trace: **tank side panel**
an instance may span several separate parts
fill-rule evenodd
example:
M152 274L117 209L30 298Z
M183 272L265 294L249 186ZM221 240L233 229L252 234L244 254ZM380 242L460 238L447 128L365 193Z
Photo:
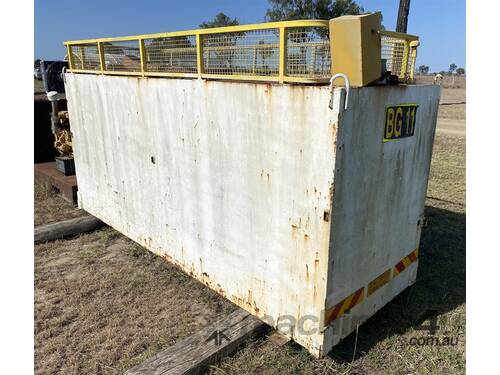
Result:
M331 264L328 274L326 309L334 314L333 307L363 287L363 300L337 319L332 319L325 333L325 352L355 329L357 323L364 321L409 285L415 282L418 260L413 262L401 273L394 274L394 266L418 247L420 238L420 221L423 217L424 208L440 93L440 86L400 86L396 87L368 87L351 90L349 98L349 110L343 113L339 124L335 173L335 188L330 252ZM386 107L402 104L418 104L414 136L383 142ZM378 289L373 287L377 278L381 285Z
M313 87L173 79L147 79L67 74L67 93L73 134L80 206L147 248L177 264L187 272L250 312L274 325L287 316L297 320L306 315L318 317L325 301L335 145L338 110L328 109L330 95L327 87ZM321 351L322 333L311 335L284 331L316 355ZM304 329L318 328L319 322L308 320ZM338 108L341 92L337 90L334 105Z

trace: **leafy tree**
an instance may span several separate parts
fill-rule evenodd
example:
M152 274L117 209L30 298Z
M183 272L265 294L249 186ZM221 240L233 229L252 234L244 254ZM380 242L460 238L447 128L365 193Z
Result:
M266 19L270 21L278 21L304 19L329 19L346 15L357 15L363 13L364 9L352 0L268 0L271 6L266 13Z
M456 70L456 74L459 75L464 75L465 73L465 69L463 68L457 68Z
M239 25L239 21L236 18L232 19L223 13L222 12L218 14L217 14L213 20L211 21L206 22L206 21L199 25L200 28L212 28L217 27L234 26Z
M457 69L457 65L453 63L451 64L450 65L448 71L450 75L454 73L453 72Z
M418 70L420 74L424 75L428 74L429 70L429 66L425 65L422 65L418 67Z

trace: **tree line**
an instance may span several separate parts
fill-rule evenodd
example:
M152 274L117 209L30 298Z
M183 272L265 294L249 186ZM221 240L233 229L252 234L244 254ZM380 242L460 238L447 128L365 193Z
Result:
M353 0L268 0L270 7L267 11L264 19L271 22L304 19L329 19L346 15L358 15L365 12L363 7L359 5ZM201 28L207 28L239 25L239 21L235 18L232 19L228 16L221 12L211 21L205 21L198 26Z
M466 74L465 69L457 66L455 63L453 63L449 65L448 71L444 71L444 70L438 72L439 74L444 75L454 75L461 76ZM430 69L428 65L420 65L417 70L419 74L424 75L430 74L429 73L429 69Z

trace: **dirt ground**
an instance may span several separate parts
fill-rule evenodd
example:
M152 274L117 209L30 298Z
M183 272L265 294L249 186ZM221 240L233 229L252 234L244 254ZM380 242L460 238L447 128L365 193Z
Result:
M443 88L441 98L439 112L439 117L442 118L465 120L466 118L466 90L461 88Z
M443 134L457 136L466 136L466 92L465 88L449 88L443 87L442 92L438 116L437 131L438 134Z
M112 229L104 229L75 238L35 246L35 374L119 374L194 332L217 317L233 310L234 306L163 259L152 254ZM420 262L417 282L360 327L358 337L351 335L335 348L329 356L322 360L312 359L306 350L292 343L279 347L264 337L249 342L233 356L227 357L208 371L212 374L406 374L465 373L465 137L438 131L436 137L426 204L427 225L422 232ZM37 225L85 214L41 186L35 186L35 224ZM417 329L420 323L429 324L431 318L437 318L439 328L435 337L457 339L456 346L410 345L410 339L428 337L428 332ZM462 111L458 103L440 109L440 120L465 121L465 105ZM465 89L444 89L442 103L465 101Z

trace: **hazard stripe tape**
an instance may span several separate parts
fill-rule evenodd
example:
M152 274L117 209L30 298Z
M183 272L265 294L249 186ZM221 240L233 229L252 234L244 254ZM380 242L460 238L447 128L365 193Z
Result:
M369 283L366 289L366 296L369 296L393 279L393 278L401 273L413 263L418 260L418 248L417 248L399 262L392 268L385 271ZM332 307L327 309L325 312L325 316L324 325L326 326L343 315L355 306L362 302L365 297L365 288L362 287ZM393 271L391 275L391 270Z
M367 296L369 296L386 284L391 280L391 270L389 269L380 275L369 283L367 289Z
M328 309L326 312L325 321L325 325L328 325L332 321L336 319L352 308L364 300L364 288L361 288L340 302L332 308Z
M398 275L411 265L414 262L418 259L418 248L417 248L407 256L395 265L394 270L394 276Z

